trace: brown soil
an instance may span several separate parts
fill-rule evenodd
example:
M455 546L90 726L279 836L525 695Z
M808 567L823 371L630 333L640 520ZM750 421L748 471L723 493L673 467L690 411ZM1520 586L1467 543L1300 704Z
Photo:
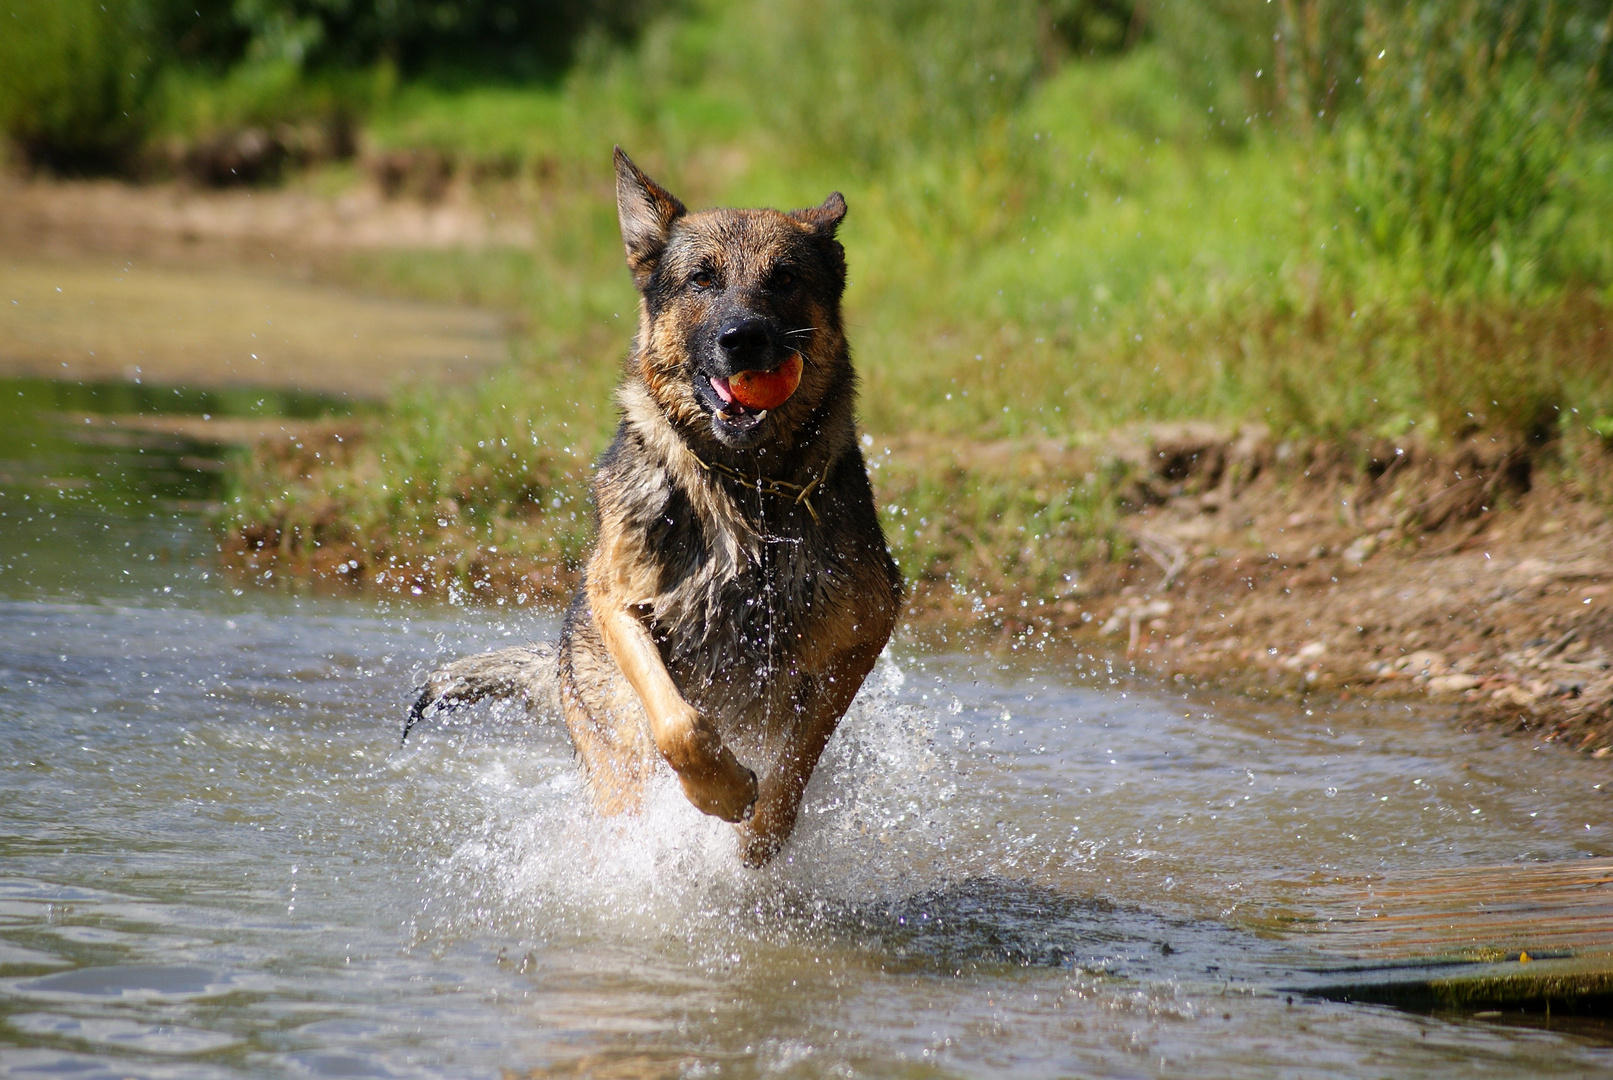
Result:
M111 181L60 181L28 180L0 175L0 250L52 255L123 253L149 258L240 256L259 263L271 252L284 256L370 249L433 249L531 245L532 226L518 214L496 212L464 190L454 187L432 201L390 198L377 183L346 184L338 194L324 193L311 186L262 189L211 190L178 183L135 185Z
M1231 434L1203 424L1156 428L1118 451L1150 463L1121 527L1136 543L1132 559L1089 569L1089 578L1054 600L1008 595L986 599L988 618L1005 634L1112 644L1144 670L1186 681L1286 693L1430 699L1455 705L1462 718L1529 730L1602 757L1613 755L1613 521L1605 491L1613 460L1592 448L1568 470L1559 447L1510 448L1479 441L1433 455L1409 443L1357 447L1275 444L1260 430ZM937 610L958 609L958 600L934 589L926 599Z

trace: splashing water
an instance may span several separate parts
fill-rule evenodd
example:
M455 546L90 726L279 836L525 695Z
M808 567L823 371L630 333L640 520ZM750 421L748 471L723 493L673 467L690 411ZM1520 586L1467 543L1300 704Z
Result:
M884 657L836 732L808 789L795 834L780 856L758 873L742 866L732 827L693 808L668 769L658 770L639 813L602 819L593 812L556 716L544 737L527 746L501 745L480 761L470 789L454 788L455 797L476 803L475 819L464 826L466 836L434 872L434 885L416 930L422 939L490 926L506 933L541 935L548 942L605 935L668 948L694 940L726 955L734 941L799 930L853 902L894 899L932 888L958 869L947 861L958 842L956 780L933 741L934 718L898 697L905 676L897 662ZM416 752L416 758L440 751L433 746Z

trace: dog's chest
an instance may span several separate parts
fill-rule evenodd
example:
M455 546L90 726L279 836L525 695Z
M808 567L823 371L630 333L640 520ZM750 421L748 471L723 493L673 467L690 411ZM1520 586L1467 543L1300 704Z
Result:
M688 696L731 709L796 691L826 639L837 637L834 623L851 607L845 601L854 585L830 533L814 526L805 510L783 510L765 502L753 537L743 539L722 533L720 524L701 518L685 500L673 497L649 525L645 542L660 564L660 584L654 603L654 630L669 670Z

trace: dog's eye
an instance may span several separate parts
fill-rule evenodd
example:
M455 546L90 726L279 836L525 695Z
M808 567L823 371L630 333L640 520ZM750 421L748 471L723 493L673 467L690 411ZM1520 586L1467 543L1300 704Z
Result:
M698 288L703 289L710 288L714 281L714 276L709 270L699 270L690 279L692 284Z
M776 270L772 276L772 280L774 287L781 290L786 289L793 285L796 279L796 275L793 269L787 267Z

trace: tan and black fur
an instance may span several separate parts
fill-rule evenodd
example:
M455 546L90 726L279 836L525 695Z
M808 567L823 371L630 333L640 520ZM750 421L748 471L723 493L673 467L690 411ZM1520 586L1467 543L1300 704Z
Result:
M903 589L878 521L854 425L855 381L839 310L847 269L835 232L846 210L838 192L816 208L791 212L721 209L693 214L616 150L618 212L629 266L641 297L638 332L619 387L620 425L595 477L599 537L569 610L557 652L516 649L461 661L430 676L410 722L431 708L491 696L552 697L556 669L560 704L598 809L608 814L634 810L659 760L670 765L696 808L738 824L743 857L752 866L766 862L791 833L805 786L831 734L892 633ZM779 408L764 412L739 406L715 389L740 370L775 370L794 352L804 362L799 387Z

